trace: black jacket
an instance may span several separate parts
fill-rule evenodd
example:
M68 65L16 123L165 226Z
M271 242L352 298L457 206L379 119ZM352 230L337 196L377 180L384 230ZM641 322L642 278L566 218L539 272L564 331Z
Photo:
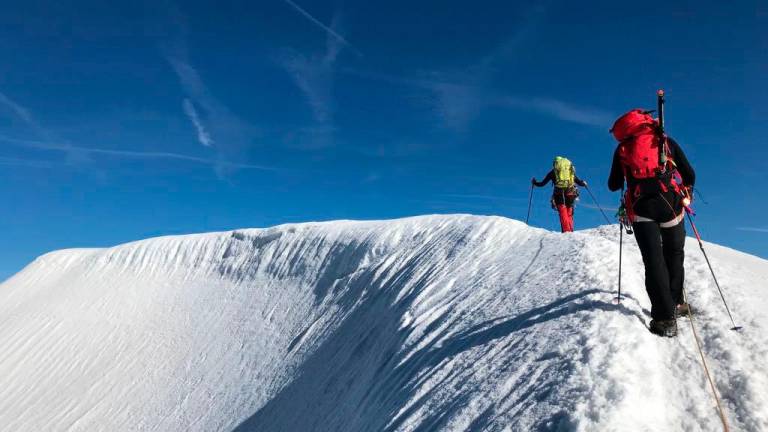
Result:
M632 209L635 214L659 222L664 222L672 220L683 211L682 198L671 190L662 193L658 179L636 179L629 175L626 179L628 191L640 190L645 192L633 198ZM673 161L685 187L693 187L695 182L695 172L679 145L672 138L668 138L670 156ZM608 182L608 186L611 191L617 191L623 187L625 179L619 153L618 145L614 153L612 166Z
M554 184L556 180L556 176L555 175L554 170L550 170L549 172L541 182L536 182L534 178L533 184L538 187L542 187L551 181ZM574 175L574 182L578 185L583 187L587 184L582 180Z

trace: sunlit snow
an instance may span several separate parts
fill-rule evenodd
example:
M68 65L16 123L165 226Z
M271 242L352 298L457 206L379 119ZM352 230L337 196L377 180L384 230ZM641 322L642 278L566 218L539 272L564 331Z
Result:
M625 236L623 288L627 299L614 305L617 279L619 227L609 226L568 234L553 233L502 217L455 216L418 217L391 221L310 223L219 233L157 238L105 249L64 250L45 255L0 286L0 431L365 431L490 430L667 431L722 430L687 319L681 319L678 338L657 338L646 330L650 305L643 287L643 266L633 238ZM766 293L768 261L712 244L705 245L741 332L734 332L697 243L690 238L686 251L687 288L706 355L733 430L768 431L768 321Z

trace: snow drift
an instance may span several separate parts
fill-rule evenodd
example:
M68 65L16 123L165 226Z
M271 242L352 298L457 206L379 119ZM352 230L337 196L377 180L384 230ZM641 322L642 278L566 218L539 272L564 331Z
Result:
M624 303L614 304L619 228L609 226L563 235L529 227L522 223L498 217L432 216L391 221L310 223L221 233L156 238L107 249L66 250L44 255L0 287L0 429L11 431L232 431L623 430L717 430L721 428L686 318L681 320L679 338L662 340L646 331L649 304L643 288L642 262L632 238L625 243ZM768 430L768 322L764 289L768 274L768 261L714 245L706 246L742 333L733 332L695 241L687 244L687 288L708 359L734 430Z

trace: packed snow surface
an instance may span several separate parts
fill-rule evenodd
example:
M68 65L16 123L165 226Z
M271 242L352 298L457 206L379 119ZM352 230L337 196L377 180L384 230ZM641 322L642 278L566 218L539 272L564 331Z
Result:
M657 338L647 331L649 303L643 287L643 266L634 239L625 235L623 302L616 304L619 229L615 225L568 234L553 233L504 218L457 215L418 217L391 221L310 223L219 233L157 238L105 249L66 250L44 255L0 287L0 429L4 431L514 431L543 430L612 431L722 431L688 319L680 319L678 338ZM709 243L705 246L741 332L729 331L731 325L697 243L690 238L686 250L687 290L709 365L733 430L768 431L768 303L765 292L768 261Z

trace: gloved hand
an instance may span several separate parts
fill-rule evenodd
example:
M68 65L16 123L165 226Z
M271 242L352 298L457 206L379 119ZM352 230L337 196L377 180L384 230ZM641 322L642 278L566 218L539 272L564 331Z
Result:
M682 197L682 206L687 207L691 205L693 201L693 193L692 188L685 186L684 185L681 189Z
M535 185L536 181L535 177L532 177L531 182L533 185L534 183Z

